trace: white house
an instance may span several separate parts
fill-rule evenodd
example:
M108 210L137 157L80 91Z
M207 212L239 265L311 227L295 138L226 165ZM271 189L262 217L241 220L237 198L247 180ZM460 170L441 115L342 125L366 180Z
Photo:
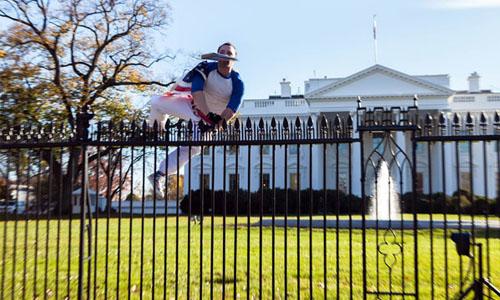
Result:
M449 76L445 74L429 75L411 75L380 65L374 65L344 78L313 78L306 81L304 87L305 95L291 95L290 83L284 79L281 83L281 94L264 99L245 99L240 109L241 119L251 118L255 120L262 119L269 122L274 116L278 121L286 117L293 120L298 116L304 120L310 116L316 121L323 116L331 120L337 115L356 118L357 100L358 96L362 98L364 107L407 107L413 105L413 96L418 94L418 106L421 114L429 113L436 118L443 111L450 119L454 112L472 112L477 121L481 112L489 113L489 124L495 110L500 108L500 93L480 89L479 75L474 71L469 78L469 89L461 91L452 90L449 86ZM249 146L240 146L237 156L233 148L229 149L225 170L222 163L223 158L221 146L216 148L214 170L212 175L212 154L209 149L205 152L203 168L200 156L193 157L191 190L200 188L202 168L206 187L210 187L213 175L216 190L223 190L223 179L226 183L226 189L235 188L236 176L239 178L239 184L242 189L258 190L261 185L260 173L262 168L263 187L271 185L272 167L271 146L264 146L261 166L259 146L250 147L251 162L248 166ZM316 145L311 148L312 179L309 183L309 146L301 146L297 156L297 146L288 146L288 159L286 169L284 158L284 146L277 146L275 165L276 187L283 188L286 175L289 187L296 188L300 178L300 189L308 188L311 184L313 189L323 189L323 149ZM471 175L474 179L474 194L485 195L484 180L488 182L490 197L495 197L499 173L496 158L498 150L495 143L487 143L486 160L488 162L486 176L483 168L482 143L473 143L472 150L474 154L471 166L468 159L468 142L459 142L460 188L469 188ZM427 150L424 144L417 146L417 189L429 192ZM451 193L456 190L457 182L456 176L450 176L451 172L457 168L453 143L447 143L445 147L445 169L450 171L446 176L446 192ZM355 195L361 195L361 167L359 143L355 143L351 150L352 190ZM440 158L440 147L433 147L431 155L432 187L434 192L443 190L442 174ZM339 188L347 191L349 162L347 145L339 145ZM335 147L326 147L326 159L327 188L335 188ZM399 131L394 138L398 146L411 154L411 138ZM365 153L369 153L381 138L374 134L365 138ZM404 180L403 193L411 189L411 180ZM184 171L186 179L190 170L186 166ZM188 192L188 184L184 184L184 193ZM236 173L236 157L239 163L237 176Z

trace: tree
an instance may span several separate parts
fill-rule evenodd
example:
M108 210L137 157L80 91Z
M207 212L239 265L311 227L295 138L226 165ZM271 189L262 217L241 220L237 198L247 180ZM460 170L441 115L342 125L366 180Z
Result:
M170 84L152 79L148 70L152 65L169 57L165 54L156 54L151 47L153 34L168 25L169 6L162 1L150 0L75 0L52 2L45 0L5 0L0 3L0 19L9 24L9 28L0 33L0 82L2 105L0 123L16 125L26 120L43 124L52 121L61 122L72 131L76 130L77 138L84 138L85 132L77 129L79 123L84 124L85 113L92 111L98 120L108 118L116 122L136 118L141 112L134 109L128 95L134 91L143 91L149 86L165 87ZM56 151L44 151L41 156L46 162L50 161L54 164L55 176L64 180L66 205L65 210L69 208L71 188L77 181L82 168L80 148L72 148L63 169ZM100 151L102 155L116 151L112 147ZM97 158L91 154L90 160Z

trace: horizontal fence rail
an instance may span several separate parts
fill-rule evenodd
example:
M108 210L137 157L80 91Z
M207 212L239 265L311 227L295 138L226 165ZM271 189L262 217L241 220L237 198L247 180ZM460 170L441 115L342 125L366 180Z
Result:
M323 115L301 119L245 119L223 124L215 130L201 132L197 124L183 121L160 124L103 122L88 124L84 119L76 129L50 124L36 126L26 125L0 129L0 299L75 298L247 299L418 298L453 299L466 292L469 286L483 278L494 285L500 285L500 269L494 267L500 256L500 120L499 114L457 114L419 111L417 105L406 108L358 108L356 112L328 119ZM458 232L471 241L470 255L458 255L452 236ZM474 290L494 298L492 290L474 285Z

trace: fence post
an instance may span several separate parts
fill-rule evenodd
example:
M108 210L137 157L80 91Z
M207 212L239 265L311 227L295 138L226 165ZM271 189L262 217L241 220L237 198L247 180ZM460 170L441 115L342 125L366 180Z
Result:
M80 228L79 251L78 288L78 300L83 299L83 280L84 260L90 260L91 254L91 247L90 243L91 239L91 231L90 222L87 229L89 237L89 249L88 258L85 257L85 221L86 205L88 198L88 182L87 178L88 174L88 167L87 146L89 139L89 131L90 121L94 115L89 112L89 108L86 104L77 115L77 127L76 137L81 145L81 152L83 168L82 167L81 186L80 209ZM88 214L92 214L91 210ZM87 285L91 285L89 281Z

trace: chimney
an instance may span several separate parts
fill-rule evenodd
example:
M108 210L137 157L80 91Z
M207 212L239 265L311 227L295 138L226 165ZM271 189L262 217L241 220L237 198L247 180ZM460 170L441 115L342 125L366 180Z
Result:
M282 82L280 82L281 88L281 98L291 98L291 89L290 82L289 83L284 77Z
M473 72L468 78L469 88L469 92L480 92L480 90L479 81L480 77L477 72Z

